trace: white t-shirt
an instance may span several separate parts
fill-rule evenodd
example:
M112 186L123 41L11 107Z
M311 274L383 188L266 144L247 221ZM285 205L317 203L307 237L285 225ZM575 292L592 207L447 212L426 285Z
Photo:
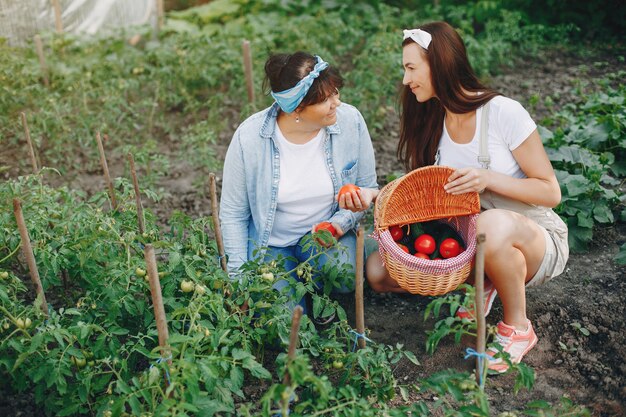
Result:
M517 178L525 178L526 176L513 156L512 151L522 144L537 127L528 113L518 101L502 96L496 96L490 102L489 110L488 149L490 160L489 169ZM483 107L479 107L476 112L476 126L474 135L470 143L458 144L451 139L444 124L443 131L438 149L439 155L439 165L448 166L455 168L472 167L482 168L478 161L479 149L479 141Z
M280 156L280 177L278 189L276 214L268 244L277 247L282 247L294 245L306 233L311 230L312 226L331 217L334 198L334 187L325 160L324 144L327 133L326 129L320 129L319 133L311 140L304 144L295 144L288 141L284 136L276 122L275 128L276 134L276 143Z

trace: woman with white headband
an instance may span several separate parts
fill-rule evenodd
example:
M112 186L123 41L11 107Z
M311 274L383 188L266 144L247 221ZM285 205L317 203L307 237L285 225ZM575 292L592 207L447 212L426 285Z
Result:
M478 217L477 232L486 234L485 259L485 315L487 315L496 296L500 296L504 312L503 320L498 323L496 340L517 364L538 340L526 313L525 287L540 284L562 273L569 255L567 225L550 209L559 204L561 197L560 188L534 122L520 103L484 86L475 75L470 65L462 39L450 25L444 22L434 22L404 32L403 49L404 76L401 97L402 112L398 154L408 170L434 164L456 168L444 189L451 194L479 192L483 211ZM387 272L378 253L373 253L368 259L366 268L368 281L375 291L404 292ZM345 201L341 200L340 205L352 210L360 210L370 205L369 201ZM494 359L488 362L492 371L503 372L509 368L501 358ZM473 319L470 311L459 309L456 314L463 319ZM361 194L371 201L377 190L361 190ZM488 354L494 356L497 351L489 349Z
M331 223L327 228L338 241L338 245L313 261L312 269L318 277L327 263L338 266L355 265L356 248L355 227L363 215L339 208L335 196L343 185L350 184L373 188L377 187L373 146L363 117L356 108L340 101L339 93L343 80L337 70L319 57L302 52L272 55L265 64L266 81L276 102L271 106L251 116L238 127L229 146L224 163L220 217L229 271L234 277L242 265L255 256L269 261L281 256L287 258L283 266L288 272L309 258L312 252L303 246L314 227L323 222ZM278 291L290 285L286 280L280 280L273 285ZM306 310L305 300L293 300L300 303ZM300 280L300 276L294 272L293 279Z

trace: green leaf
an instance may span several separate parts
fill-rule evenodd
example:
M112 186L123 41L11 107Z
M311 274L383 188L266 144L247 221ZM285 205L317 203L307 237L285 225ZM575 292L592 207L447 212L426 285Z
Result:
M405 351L403 352L407 359L408 359L414 364L419 366L420 364L420 363L416 357L413 352L409 351Z
M579 211L576 216L578 226L580 227L587 228L591 229L593 226L593 221L592 217L588 214L581 211Z
M586 194L592 187L590 181L582 175L576 175L571 175L562 183L565 187L567 191L567 196L573 197Z
M594 207L593 216L596 221L600 223L613 223L614 219L612 212L604 200L600 200L596 202L596 206Z
M587 244L592 240L593 236L593 229L589 228L581 227L576 224L575 225L576 219L572 218L567 219L568 229L568 240L571 252L584 252L587 248Z

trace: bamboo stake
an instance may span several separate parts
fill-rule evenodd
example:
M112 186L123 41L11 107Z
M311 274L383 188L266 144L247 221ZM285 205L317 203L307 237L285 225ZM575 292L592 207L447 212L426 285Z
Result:
M216 184L216 178L214 173L210 173L209 177L210 183L210 193L212 214L214 229L218 251L220 259L221 266L224 272L228 273L227 260L225 256L225 252L219 219L218 203L217 199Z
M292 319L292 323L290 336L290 340L288 349L287 366L295 359L297 344L298 346L298 335L300 324L301 319L303 312L303 308L299 305L294 308ZM290 376L287 368L287 370L283 379L283 385L290 385Z
M100 132L97 132L96 137L98 147L100 156L100 160L104 175L107 185L111 201L112 209L117 211L117 202L115 196L114 188L110 177L107 163L101 138Z
M13 200L14 213L21 237L23 253L27 261L31 279L34 285L37 296L42 301L41 308L44 315L48 318L48 306L41 282L37 266L33 252L27 227L26 226L20 202L16 197Z
M169 365L171 365L171 352L168 343L169 334L168 333L167 321L164 308L155 255L154 249L151 244L146 244L144 251L144 255L146 263L154 312L157 328L159 344L161 348L161 354L162 358L166 359Z
M49 83L48 68L47 66L43 48L43 44L40 35L34 35L34 41L39 61L42 74L43 82L46 87L49 87Z
M482 356L485 352L486 342L486 322L484 314L484 244L486 237L484 233L480 233L477 237L476 267L475 268L475 316L477 319L477 354L478 352L476 367L476 379L483 389L483 367L486 365Z
M63 33L62 12L59 0L52 0L53 8L54 8L55 20L55 24L56 32L60 34Z
M31 164L34 172L36 175L39 171L36 159L33 145L31 139L28 125L25 112L21 112L21 118L25 134L25 136L28 147Z
M356 327L359 334L364 335L365 330L364 315L363 284L364 260L364 230L362 225L359 225L357 230L356 253L355 293L356 317ZM359 348L366 348L366 341L364 337L359 337L358 342Z
M138 222L139 233L143 234L145 231L144 219L140 191L134 161L133 153L128 153L128 158L130 165L131 174L134 187L136 203L137 210Z
M246 81L247 91L249 103L254 104L255 99L253 83L252 64L252 60L250 47L250 43L248 40L244 40L242 45L243 51L243 58L245 75Z

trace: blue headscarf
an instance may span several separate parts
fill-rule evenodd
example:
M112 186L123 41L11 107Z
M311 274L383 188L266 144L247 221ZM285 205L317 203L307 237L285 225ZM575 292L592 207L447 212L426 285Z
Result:
M271 95L275 100L283 111L287 113L290 113L294 111L302 101L308 92L313 82L319 75L321 71L327 68L329 64L316 55L317 63L311 72L302 79L292 88L279 92L271 92Z

